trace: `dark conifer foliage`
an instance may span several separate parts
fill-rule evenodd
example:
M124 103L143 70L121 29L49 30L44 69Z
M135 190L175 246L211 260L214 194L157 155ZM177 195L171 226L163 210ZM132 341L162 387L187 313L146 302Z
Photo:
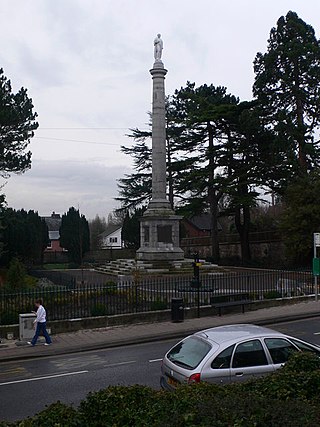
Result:
M269 127L274 133L276 138L273 150L274 164L270 171L269 181L274 181L275 188L282 192L286 187L289 180L296 175L305 173L319 164L319 140L318 133L320 125L320 44L315 35L314 29L303 21L295 12L289 11L286 16L280 17L275 28L271 30L266 53L258 53L254 62L254 70L256 75L253 90L254 96L258 99L265 125Z
M18 258L27 265L41 264L43 260L43 253L49 242L48 229L44 219L39 216L38 213L32 210L28 211L22 210L16 210L9 208L2 211L2 225L3 253L1 259L1 265L9 265L10 261L15 257Z
M26 88L21 88L15 95L12 91L11 82L4 76L3 69L0 69L0 175L4 177L8 177L10 173L21 173L30 168L31 164L31 151L25 151L31 139L34 135L34 131L39 127L36 121L37 114L33 110L33 106L32 99L28 97Z
M74 263L78 265L82 265L83 257L84 253L90 250L90 236L89 225L84 215L80 215L79 210L77 210L73 207L71 207L66 214L63 215L60 230L60 244L63 248L68 249L69 261Z

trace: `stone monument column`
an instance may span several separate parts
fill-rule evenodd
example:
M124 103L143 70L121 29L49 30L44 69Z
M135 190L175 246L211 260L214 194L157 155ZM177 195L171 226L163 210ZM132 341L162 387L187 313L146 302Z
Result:
M154 57L155 61L153 67L150 71L153 81L152 124L152 198L146 211L140 221L140 247L137 253L137 259L144 261L160 261L164 262L169 261L182 260L184 256L182 250L179 246L179 222L181 217L175 215L166 196L166 142L165 97L165 87L164 83L167 72L161 59L163 46L160 34L159 33L154 41Z
M153 81L152 123L152 203L151 201L152 207L165 207L169 208L169 203L166 197L166 132L165 109L165 87L164 82L167 71L162 62L158 60L150 71Z

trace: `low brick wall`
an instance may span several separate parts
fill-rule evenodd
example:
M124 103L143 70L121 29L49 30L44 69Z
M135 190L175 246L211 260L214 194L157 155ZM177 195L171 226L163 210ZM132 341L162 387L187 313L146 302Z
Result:
M77 319L70 319L48 322L48 327L51 327L51 335L62 333L75 332L84 329L92 329L141 323L151 323L171 321L171 310L161 310L149 312L107 316L92 317ZM314 299L314 296L304 296L300 297L279 299L273 299L253 302L248 309L255 310L277 306L282 306L289 305L301 302L306 302ZM19 338L19 324L12 325L0 325L0 337L6 337L8 333L13 333L15 338ZM203 317L216 315L218 313L210 306L200 307L200 316ZM185 309L185 319L197 318L197 307ZM223 312L225 314L239 311L239 307L226 307Z

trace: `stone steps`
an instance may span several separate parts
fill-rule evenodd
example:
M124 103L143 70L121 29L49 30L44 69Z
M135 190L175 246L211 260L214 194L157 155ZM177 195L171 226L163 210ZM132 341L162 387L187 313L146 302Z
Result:
M141 274L188 274L193 275L193 259L187 259L176 261L157 261L149 262L137 261L133 259L119 259L117 260L113 260L96 268L96 270L102 273L115 276L123 275L128 276L135 274L137 271ZM211 273L215 273L219 272L219 266L207 262L203 262L201 266L202 272Z

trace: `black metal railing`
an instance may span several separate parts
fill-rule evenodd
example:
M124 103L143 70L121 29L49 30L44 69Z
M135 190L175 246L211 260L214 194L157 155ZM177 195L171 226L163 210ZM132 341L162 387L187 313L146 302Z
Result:
M192 277L178 277L174 276L159 278L148 278L138 281L109 282L87 285L66 281L65 286L61 286L16 292L0 291L0 325L18 323L19 313L26 313L34 310L34 301L38 298L42 298L47 311L48 320L57 320L130 313L145 312L171 308L171 298L183 298L185 307L193 307L209 305L216 300L238 299L245 295L245 299L258 300L292 297L313 294L313 277L310 271L255 270L248 271L206 274L200 274L200 288Z

